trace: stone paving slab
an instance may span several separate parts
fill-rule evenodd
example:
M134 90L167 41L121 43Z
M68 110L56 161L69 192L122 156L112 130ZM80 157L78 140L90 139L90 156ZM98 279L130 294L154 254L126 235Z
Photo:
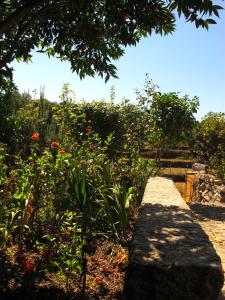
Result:
M124 290L129 300L217 300L222 287L224 278L220 259L208 237L198 223L194 222L192 213L189 207L181 197L172 180L160 177L149 178L144 195L139 217L136 223L132 245L130 250L128 270L126 274Z
M221 203L207 204L195 204L189 204L194 213L195 219L201 226L208 236L214 247L217 253L220 257L224 273L225 275L225 204ZM225 283L222 289L222 294L220 300L225 299Z

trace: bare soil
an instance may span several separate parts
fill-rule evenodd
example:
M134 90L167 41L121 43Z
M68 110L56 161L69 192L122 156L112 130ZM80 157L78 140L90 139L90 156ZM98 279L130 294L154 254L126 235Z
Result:
M122 246L121 243L110 241L97 241L94 246L95 250L93 254L88 256L87 267L87 277L85 293L81 293L81 283L77 277L72 278L70 282L70 289L68 290L66 278L61 272L50 273L45 276L40 282L36 282L35 285L26 285L16 284L14 279L10 278L4 287L2 284L7 276L7 269L1 268L0 283L1 281L0 298L1 300L18 299L33 299L38 300L49 299L52 297L59 300L70 299L78 299L82 300L91 299L115 299L122 300L126 299L123 294L123 285L126 267L128 260L128 251L126 245ZM30 260L35 262L35 254L26 252L27 258L30 254ZM12 252L16 249L7 249ZM13 268L13 261L10 267ZM125 244L128 242L127 239Z

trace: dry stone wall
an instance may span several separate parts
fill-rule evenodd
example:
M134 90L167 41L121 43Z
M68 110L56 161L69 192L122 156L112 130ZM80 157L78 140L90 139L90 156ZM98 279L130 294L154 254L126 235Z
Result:
M225 181L220 180L215 177L215 176L208 174L197 174L193 184L193 187L192 202L209 203L221 202L225 203Z

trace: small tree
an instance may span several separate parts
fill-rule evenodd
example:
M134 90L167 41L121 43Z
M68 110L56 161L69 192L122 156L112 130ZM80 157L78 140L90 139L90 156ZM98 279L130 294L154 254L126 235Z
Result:
M196 124L196 120L194 116L194 112L196 114L199 104L198 96L191 99L187 95L180 97L178 93L171 92L173 93L163 93L165 94L158 93L153 99L151 105L151 117L153 122L153 126L159 134L160 138L164 146L171 147L175 146L179 143L187 143L192 135L192 130Z
M139 104L143 109L149 113L152 134L151 135L151 141L159 150L159 159L160 157L161 149L175 146L179 143L187 143L191 136L192 130L197 123L193 113L196 113L199 105L198 97L194 97L191 99L186 95L180 98L179 93L172 92L170 93L162 93L158 91L158 86L153 84L151 80L149 80L147 75L144 91L144 95L137 91L138 96Z

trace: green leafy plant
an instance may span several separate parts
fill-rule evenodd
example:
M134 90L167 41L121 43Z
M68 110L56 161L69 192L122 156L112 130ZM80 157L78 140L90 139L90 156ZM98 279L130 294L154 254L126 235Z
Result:
M199 101L198 97L193 97L192 99L186 95L182 97L177 93L173 92L169 93L162 93L158 90L158 86L154 84L147 76L143 93L139 92L136 94L139 101L139 105L149 114L149 122L151 125L151 132L149 141L157 150L156 160L160 160L161 156L168 148L177 146L180 143L187 145L191 139L193 130L197 123L194 115L197 111L199 106Z
M210 112L201 121L196 129L195 134L193 140L193 151L197 158L202 161L208 163L214 171L218 175L223 178L224 176L224 167L223 162L225 158L225 113L214 113Z
M87 258L92 249L92 245L99 239L119 238L122 233L126 231L130 219L140 203L147 179L154 167L152 163L146 162L140 155L141 148L147 145L149 137L148 120L149 114L140 106L135 106L128 101L118 104L98 102L86 103L76 101L71 98L69 88L66 84L63 90L61 103L47 109L48 103L44 99L28 101L17 113L16 118L19 125L15 130L22 135L15 145L13 160L8 160L7 148L2 148L0 153L1 179L1 202L2 206L0 212L1 248L3 252L10 248L15 264L16 284L29 288L33 288L36 282L41 280L50 273L59 275L59 280L64 280L67 292L71 292L74 279L80 287L81 293L85 293L87 274ZM33 108L34 112L32 121L28 114L29 108ZM24 126L19 122L25 116ZM48 123L49 112L51 112L51 122ZM25 143L20 150L20 142Z

